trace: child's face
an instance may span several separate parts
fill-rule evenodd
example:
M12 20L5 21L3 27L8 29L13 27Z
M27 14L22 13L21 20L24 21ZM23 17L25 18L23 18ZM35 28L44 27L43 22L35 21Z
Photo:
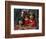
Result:
M29 17L25 16L25 20L28 20L28 18Z
M33 19L33 15L30 15L30 19Z

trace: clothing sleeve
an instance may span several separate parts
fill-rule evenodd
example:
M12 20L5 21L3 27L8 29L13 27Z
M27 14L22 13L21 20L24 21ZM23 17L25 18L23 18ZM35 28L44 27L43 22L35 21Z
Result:
M36 20L33 20L31 24L33 26L31 27L36 27Z

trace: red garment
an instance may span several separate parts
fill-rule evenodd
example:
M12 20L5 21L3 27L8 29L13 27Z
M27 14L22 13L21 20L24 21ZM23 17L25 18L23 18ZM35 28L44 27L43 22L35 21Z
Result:
M32 20L25 20L24 23L26 25L31 24L32 27L35 27L36 25L36 20L34 19Z
M24 24L27 25L29 24L29 20L24 20Z
M34 18L33 20L29 20L29 25L30 23L32 27L35 27L36 25L36 20Z

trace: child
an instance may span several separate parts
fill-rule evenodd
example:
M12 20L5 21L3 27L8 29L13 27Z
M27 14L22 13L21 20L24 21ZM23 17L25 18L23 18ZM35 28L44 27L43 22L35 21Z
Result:
M29 24L29 16L27 15L24 16L24 21L23 22L25 26L28 26Z
M33 29L36 28L36 22L34 14L30 13L32 14L30 14L29 24L29 26L30 24Z

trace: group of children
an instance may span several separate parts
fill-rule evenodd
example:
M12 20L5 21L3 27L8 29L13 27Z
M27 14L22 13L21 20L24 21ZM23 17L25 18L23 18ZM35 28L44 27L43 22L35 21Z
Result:
M30 16L26 15L25 14L24 21L23 22L25 26L29 26L34 27L36 26L36 21L34 16L31 12Z
M27 28L34 29L35 29L36 25L35 15L31 13L30 14L26 14L23 16L23 20L19 20L19 26L20 28L24 26L24 29L29 29Z

